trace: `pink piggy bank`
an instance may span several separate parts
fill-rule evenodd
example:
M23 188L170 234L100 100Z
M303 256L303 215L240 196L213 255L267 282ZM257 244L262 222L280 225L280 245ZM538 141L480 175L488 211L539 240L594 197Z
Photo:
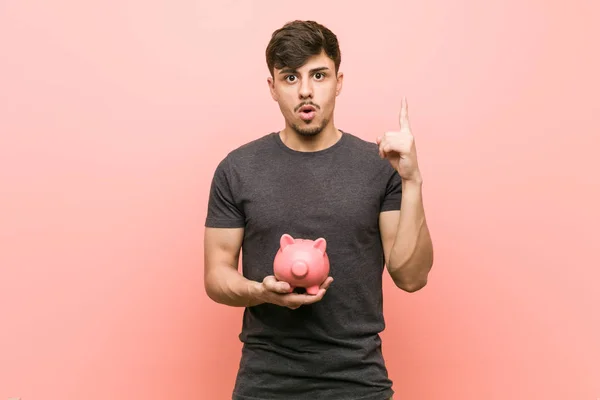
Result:
M276 279L289 283L293 289L297 287L305 288L308 294L315 295L319 292L320 285L325 281L329 274L330 270L330 266L329 259L326 252L326 241L323 237L315 240L303 239L295 239L288 234L283 234L280 240L280 247L274 259L274 275Z

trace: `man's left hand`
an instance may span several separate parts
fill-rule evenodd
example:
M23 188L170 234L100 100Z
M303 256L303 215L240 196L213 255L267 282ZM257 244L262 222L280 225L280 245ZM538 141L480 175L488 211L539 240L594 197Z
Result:
M392 166L399 174L404 181L421 181L421 176L417 160L417 156L414 138L411 131L408 116L408 108L406 98L403 98L401 106L400 117L400 130L387 132L383 135L377 138L377 143L379 147L379 157L388 159Z

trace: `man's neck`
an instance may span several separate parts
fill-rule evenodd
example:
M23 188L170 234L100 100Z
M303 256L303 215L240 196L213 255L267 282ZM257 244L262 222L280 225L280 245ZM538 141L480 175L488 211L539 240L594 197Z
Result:
M292 128L287 127L278 134L284 144L293 150L301 152L311 152L323 150L332 146L341 138L342 133L332 124L315 136L303 136L297 133Z

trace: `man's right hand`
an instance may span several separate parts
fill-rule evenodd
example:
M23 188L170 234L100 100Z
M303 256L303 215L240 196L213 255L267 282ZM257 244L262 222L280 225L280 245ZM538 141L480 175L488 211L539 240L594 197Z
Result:
M261 300L262 302L274 304L292 309L296 309L303 305L316 303L322 299L330 285L333 281L333 277L328 277L320 286L320 290L316 295L293 293L290 284L283 281L279 281L272 275L264 278L262 282L257 284L257 298Z

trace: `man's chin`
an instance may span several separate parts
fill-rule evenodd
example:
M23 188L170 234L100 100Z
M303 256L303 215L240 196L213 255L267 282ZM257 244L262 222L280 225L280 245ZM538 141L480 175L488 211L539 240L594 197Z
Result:
M292 127L296 133L302 136L307 137L312 137L316 136L322 132L325 127L327 123L326 121L319 125L315 124L314 120L309 121L305 121L303 125L294 124Z

